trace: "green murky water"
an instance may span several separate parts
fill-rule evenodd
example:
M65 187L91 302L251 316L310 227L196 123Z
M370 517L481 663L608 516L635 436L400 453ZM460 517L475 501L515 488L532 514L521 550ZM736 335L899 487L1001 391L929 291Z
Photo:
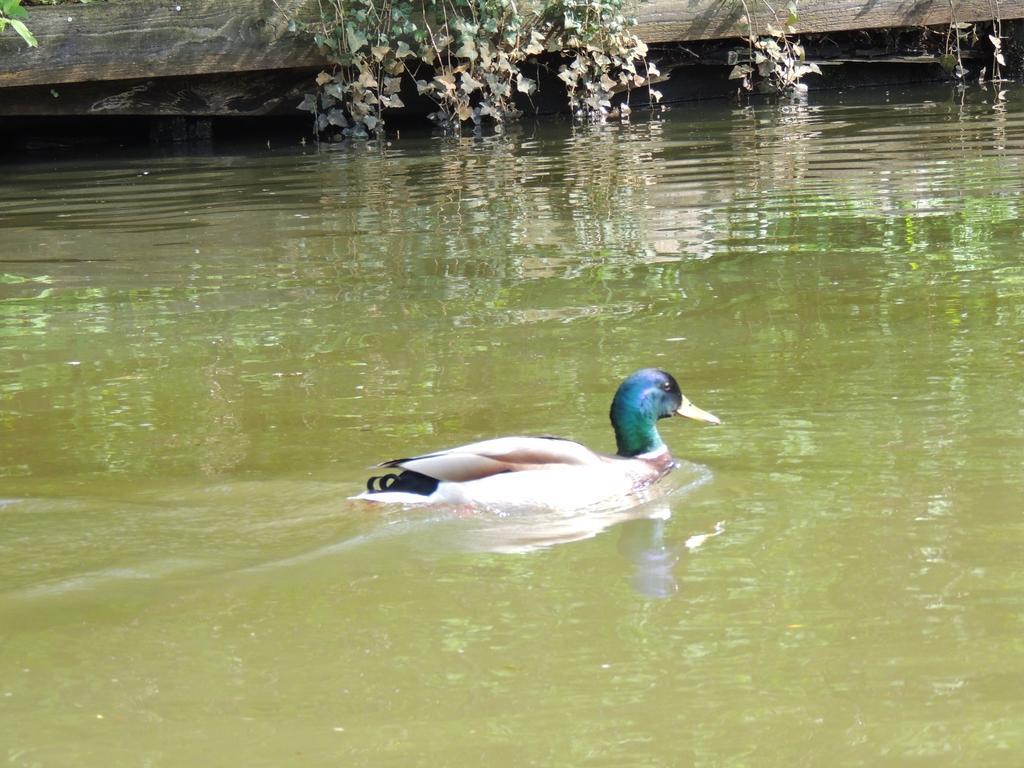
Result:
M197 157L140 156L8 166L0 179L0 748L12 766L346 765L871 766L1019 766L1024 748L1024 258L1024 91L1011 89L1005 110L976 88L962 98L947 91L867 94L784 106L679 108L658 121L580 130L532 125L505 139L404 139L387 150L277 151ZM693 401L723 417L722 428L666 422L665 441L693 465L663 498L623 516L506 516L447 510L370 509L349 502L374 461L504 433L562 434L611 451L607 403L622 376L648 364L674 371Z

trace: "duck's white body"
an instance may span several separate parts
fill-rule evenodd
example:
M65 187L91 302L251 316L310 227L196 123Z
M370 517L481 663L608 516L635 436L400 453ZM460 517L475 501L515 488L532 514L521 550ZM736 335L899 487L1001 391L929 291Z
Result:
M675 415L717 425L719 418L694 406L682 395L673 376L653 367L635 372L620 385L613 400L610 415L616 438L617 456L601 455L574 441L548 437L507 437L477 442L429 454L387 461L377 466L398 470L369 478L366 491L355 498L376 502L417 504L442 503L508 507L537 506L577 509L630 498L671 471L676 465L654 426L657 420Z
M573 467L555 470L543 469L497 475L466 482L441 481L435 491L429 495L398 491L365 492L356 497L374 502L413 504L450 504L489 507L535 508L539 507L576 508L597 505L608 499L625 497L638 490L634 484L625 482L621 476L610 474L598 467Z
M387 462L382 465L411 471L438 480L437 489L428 495L400 490L369 490L355 497L375 502L415 504L463 504L484 506L581 508L598 505L608 500L631 496L668 472L675 465L666 447L649 454L628 458L598 454L579 443L565 439L516 436L472 443L432 454Z

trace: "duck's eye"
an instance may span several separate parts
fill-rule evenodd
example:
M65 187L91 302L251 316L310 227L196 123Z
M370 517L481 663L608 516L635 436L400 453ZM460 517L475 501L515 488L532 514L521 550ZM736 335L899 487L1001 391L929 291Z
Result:
M661 384L661 388L666 391L670 391L671 387L670 383L668 382L664 382Z

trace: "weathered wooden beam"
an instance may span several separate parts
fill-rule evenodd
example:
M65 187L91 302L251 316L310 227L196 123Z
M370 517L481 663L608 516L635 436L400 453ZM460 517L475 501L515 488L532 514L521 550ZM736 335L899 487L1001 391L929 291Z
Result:
M797 33L816 33L899 27L934 25L992 20L998 14L1003 20L1024 18L1024 0L1003 0L997 4L991 0L803 0L798 4ZM680 0L652 0L640 4L637 15L639 36L650 44L739 37L750 32L765 34L769 25L782 29L788 14L784 0L767 3L762 0L705 0L697 2L684 2ZM749 13L750 28L739 21Z
M80 82L154 78L324 66L326 62L308 36L287 32L287 19L292 15L310 19L319 14L314 0L118 0L109 3L31 8L28 23L41 45L31 50L10 29L0 36L0 88ZM801 0L796 28L798 32L826 32L990 20L997 11L994 0ZM748 13L753 32L765 32L769 24L780 27L786 19L776 17L764 0L651 0L638 5L638 34L650 43L681 42L741 36L748 28L739 20ZM998 13L1003 20L1024 18L1024 0L999 0ZM770 4L783 9L782 0Z
M40 43L31 50L10 30L0 37L0 87L65 83L322 66L326 61L308 36L287 32L288 13L309 14L309 0L283 0L279 5L271 0L119 0L85 5L33 7L26 22Z

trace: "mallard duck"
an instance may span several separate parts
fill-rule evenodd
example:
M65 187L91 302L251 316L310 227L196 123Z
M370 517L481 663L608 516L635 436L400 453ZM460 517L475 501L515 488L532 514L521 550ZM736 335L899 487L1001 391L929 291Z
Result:
M717 417L693 405L682 393L674 377L661 369L649 368L635 372L620 384L611 403L610 417L618 448L615 456L601 455L574 441L553 437L505 437L472 443L429 454L386 461L376 467L401 470L371 477L359 498L377 502L469 504L491 506L539 505L556 507L567 501L575 507L629 496L659 480L677 465L655 427L659 419L677 415L709 424L721 424Z

